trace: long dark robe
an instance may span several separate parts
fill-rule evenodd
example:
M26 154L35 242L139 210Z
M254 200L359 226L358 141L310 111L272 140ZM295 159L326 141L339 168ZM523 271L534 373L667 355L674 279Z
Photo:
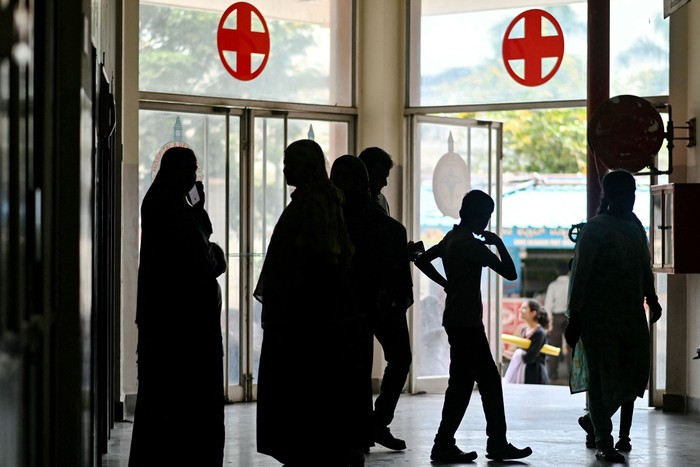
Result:
M650 364L649 331L644 308L644 296L655 293L647 239L634 215L630 213L622 218L607 214L597 215L588 222L578 237L572 269L569 304L572 313L577 313L581 323L581 340L583 347L591 380L600 381L603 403L613 411L624 402L643 396L648 381ZM577 375L584 367L573 366L572 371L573 381L588 381L587 375Z
M257 450L271 456L283 463L293 465L347 465L346 454L352 447L357 447L358 425L355 386L361 363L359 358L362 342L356 339L358 323L350 289L349 270L352 252L340 206L341 193L327 180L296 188L274 229L254 296L262 303L263 338L259 368L257 414Z
M205 209L190 206L182 194L173 189L159 174L143 200L141 211L142 229L137 301L138 351L138 390L129 466L177 465L222 466L224 437L223 352L220 324L221 298L215 275L216 263L209 240L211 225Z

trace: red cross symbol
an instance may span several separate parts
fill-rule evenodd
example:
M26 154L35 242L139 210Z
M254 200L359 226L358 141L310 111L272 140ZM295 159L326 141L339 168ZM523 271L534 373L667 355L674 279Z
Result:
M507 71L512 78L519 83L526 86L538 86L544 84L552 78L561 64L564 53L564 38L562 30L559 24L551 14L545 11L537 9L533 9L524 12L517 16L509 25L504 36L502 47L502 54ZM542 75L542 62L543 58L557 58L556 63L549 73ZM524 21L524 37L518 38L510 38L513 29L520 21ZM524 72L522 77L511 68L511 60L524 60ZM557 34L548 36L542 35L543 19L555 27Z
M238 2L233 4L224 12L219 23L217 34L217 46L221 60L225 68L234 78L244 81L248 81L254 79L263 71L268 59L270 48L270 39L268 27L263 16L255 6L245 2ZM252 18L253 14L257 17L264 28L263 32L252 31ZM263 60L256 69L252 70L252 54L258 54L263 56ZM223 27L231 14L235 14L236 29L232 29ZM223 52L235 52L235 63L230 63Z

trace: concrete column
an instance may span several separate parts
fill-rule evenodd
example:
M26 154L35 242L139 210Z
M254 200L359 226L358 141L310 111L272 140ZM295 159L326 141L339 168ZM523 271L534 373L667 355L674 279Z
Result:
M122 187L121 247L122 251L121 278L121 353L122 362L121 385L126 412L133 412L133 405L137 388L136 353L137 333L135 322L139 243L138 166L138 115L139 29L139 5L139 0L123 0L123 19L122 88L121 142L123 146Z
M399 0L359 0L357 9L358 33L357 60L358 73L357 78L358 135L357 154L366 147L375 146L381 147L391 155L395 165L390 174L388 185L383 191L389 203L392 216L403 222L404 218L401 202L404 188L402 183L406 160L403 116L406 60L405 37L406 2ZM380 346L375 342L373 381L378 383L383 373L383 356Z
M357 81L358 135L357 154L366 147L375 146L381 147L389 153L396 164L390 175L388 185L383 191L389 202L392 216L402 221L402 183L406 157L405 151L403 113L404 108L406 59L405 38L406 2L399 0L359 0L358 5L358 39L357 56L358 76Z

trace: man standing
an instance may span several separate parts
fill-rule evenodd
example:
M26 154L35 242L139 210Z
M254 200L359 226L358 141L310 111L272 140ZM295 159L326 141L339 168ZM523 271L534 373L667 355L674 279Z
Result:
M391 215L388 203L385 197L380 191L386 186L390 171L394 165L393 161L388 153L379 147L368 147L360 153L359 158L365 165L368 171L370 187L370 193L374 201L377 202L387 215Z
M383 376L379 395L375 401L372 422L372 438L374 442L393 450L406 450L405 441L392 435L389 426L394 417L394 412L408 375L412 358L406 312L413 300L408 254L406 230L399 222L393 221L396 227L390 236L395 239L390 243L396 247L396 251L386 253L395 259L391 260L393 271L388 278L391 282L380 300L378 313L368 319L370 330L382 347L387 364ZM370 147L361 152L359 159L365 164L368 173L371 199L389 216L389 207L386 199L380 191L386 184L393 162L389 154L377 147Z
M553 383L558 379L559 375L558 367L562 358L566 360L567 370L563 375L568 375L568 367L570 360L571 353L569 348L564 348L563 334L568 322L565 313L567 309L568 301L569 277L568 265L561 264L558 269L559 275L555 280L548 285L545 297L545 309L552 314L552 325L549 334L549 344L562 348L561 356L547 356L546 362L549 381Z

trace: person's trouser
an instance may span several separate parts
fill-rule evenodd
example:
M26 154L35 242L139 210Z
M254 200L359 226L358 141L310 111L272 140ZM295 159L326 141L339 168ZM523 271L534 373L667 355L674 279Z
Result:
M447 447L455 444L455 434L462 420L470 400L475 381L477 383L487 424L486 429L488 450L500 448L506 446L506 426L501 378L492 356L487 338L483 327L463 327L445 326L450 346L450 363L448 387L445 393L441 422L435 440L436 446Z
M621 406L606 404L603 396L600 376L593 371L590 376L588 394L589 415L594 426L596 446L599 449L613 449L612 422L612 417Z
M409 333L406 314L402 314L381 320L375 327L373 332L383 349L384 357L387 363L383 376L378 397L375 399L373 422L376 427L386 427L392 422L397 404L408 375L412 359Z
M619 439L629 439L633 415L634 405L634 401L630 401L622 404L620 410L620 418Z

